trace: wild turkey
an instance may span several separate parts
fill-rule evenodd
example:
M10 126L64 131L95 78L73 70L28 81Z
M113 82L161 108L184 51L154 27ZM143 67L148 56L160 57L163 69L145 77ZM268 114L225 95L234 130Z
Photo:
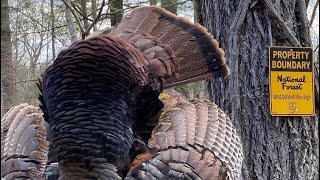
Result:
M159 123L153 131L151 139L149 141L149 146L150 150L137 156L133 163L126 180L141 179L139 180L162 179L192 179L215 180L236 180L240 179L240 175L242 162L242 148L240 139L231 121L225 113L213 103L204 99L194 99L187 102L180 102L170 109L162 113L159 120Z
M42 114L37 107L24 103L12 108L5 114L1 120L1 177L8 180L17 178L34 179L43 175L47 161L48 147L48 142L46 139L46 132L47 123L43 119Z
M229 69L226 64L223 50L219 46L218 42L208 33L206 29L198 24L194 24L185 19L176 16L156 6L135 8L129 16L123 18L117 26L105 32L101 35L95 36L76 42L66 49L61 51L54 62L45 72L39 86L42 93L39 98L42 103L41 107L44 113L45 120L49 123L52 140L51 153L57 156L53 158L58 160L60 171L60 179L121 179L117 172L127 168L130 161L129 152L134 140L134 132L138 132L150 118L155 115L163 106L158 96L163 89L186 83L218 77L223 77L229 75Z
M161 113L172 108L176 103L181 102L185 102L187 101L185 97L181 94L175 90L171 88L163 90L158 98L163 104L163 108L156 113L158 114L152 114L152 116L148 118L143 117L146 119L144 122L139 122L141 123L140 128L135 128L135 129L134 133L138 136L146 143L147 143L151 136L151 133L153 129L157 126ZM140 108L144 111L146 111L146 109ZM143 115L143 112L139 114ZM135 109L138 109L142 106L139 107ZM139 125L136 126L139 127ZM140 118L135 118L138 119Z

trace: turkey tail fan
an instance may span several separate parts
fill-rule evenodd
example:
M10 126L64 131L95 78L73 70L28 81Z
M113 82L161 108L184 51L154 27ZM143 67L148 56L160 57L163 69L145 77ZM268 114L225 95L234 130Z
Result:
M184 18L175 15L158 6L149 6L145 7L140 7L132 10L131 14L123 18L121 22L117 26L102 33L116 35L132 43L142 51L148 58L151 62L148 66L153 75L163 75L165 82L164 88L168 88L177 85L189 83L197 81L210 79L214 77L223 77L229 75L229 69L226 63L225 54L223 50L219 48L219 44L205 28L199 24L195 24Z
M47 159L48 148L49 144L46 140L46 129L48 125L43 119L42 114L37 107L23 103L12 108L5 114L1 120L1 144L3 148L2 150L1 165L1 177L8 179L13 179L17 177L31 178L31 179L43 175Z
M207 100L199 99L194 99L187 102L177 103L173 108L161 114L158 125L154 129L148 144L149 148L157 152L144 158L141 158L144 154L137 158L145 162L134 166L130 171L127 179L145 179L144 177L163 179L167 177L201 179L226 179L227 176L230 180L236 180L240 178L242 162L242 147L239 136L231 121L224 112L213 103Z

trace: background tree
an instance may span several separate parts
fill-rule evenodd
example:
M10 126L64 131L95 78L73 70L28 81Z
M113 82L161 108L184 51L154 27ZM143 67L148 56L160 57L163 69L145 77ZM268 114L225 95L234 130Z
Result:
M70 39L71 43L75 42L77 39L77 37L74 25L74 20L72 19L74 19L69 8L64 4L65 12L65 17L67 26L69 31L70 37ZM66 3L71 4L71 1L70 0L66 0ZM94 17L96 17L96 13L93 13ZM94 1L96 0L91 0ZM95 25L94 28L96 27Z
M9 11L8 0L2 0L1 3L1 94L3 95L1 99L1 115L2 117L3 113L7 111L11 104L12 98L14 94L15 90L15 86L11 83L14 82L14 72L12 56L12 51L11 32L10 28Z
M110 0L111 2L110 12L111 20L111 26L113 26L122 19L123 5L123 0Z
M167 10L173 13L173 14L177 14L177 6L178 0L160 0L161 4L161 6L165 8Z
M312 117L272 117L269 112L268 48L272 45L283 46L310 46L309 25L307 18L305 1L301 0L290 1L286 0L281 1L265 0L258 1L240 0L220 0L216 1L205 0L197 1L200 5L198 11L204 24L218 40L225 51L231 71L230 78L215 80L210 83L211 97L222 109L226 111L239 129L241 134L245 157L243 167L243 179L255 179L259 180L272 179L318 179L319 171L319 149L318 130L319 102L316 103L316 115ZM319 84L315 80L317 97L319 93Z
M157 5L157 0L150 0L150 5Z

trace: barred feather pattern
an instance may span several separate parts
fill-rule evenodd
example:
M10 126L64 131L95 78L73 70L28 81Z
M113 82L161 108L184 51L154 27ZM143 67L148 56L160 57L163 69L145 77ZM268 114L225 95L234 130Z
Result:
M149 61L148 69L151 71L150 76L163 78L164 88L169 88L178 85L185 84L197 81L211 79L215 77L226 77L230 72L226 62L224 51L219 46L219 44L207 30L207 29L197 23L195 24L186 19L175 15L158 6L144 6L135 9L127 16L123 17L122 21L117 26L100 33L103 34L109 34L118 36L140 49L145 55Z
M48 124L42 118L42 113L37 107L23 103L12 108L5 114L1 120L1 146L2 150L1 167L1 177L8 179L13 179L17 177L33 178L41 176L44 172L47 159L48 148L49 144L46 140Z
M60 170L60 179L80 178L81 179L95 179L99 178L106 179L120 179L116 172L120 170L127 162L129 150L133 141L133 133L132 128L135 103L135 96L139 93L140 89L143 85L148 83L147 76L148 72L143 65L148 63L144 56L136 48L117 37L105 35L103 35L76 42L67 49L60 52L53 64L46 71L41 82L42 86L42 96L45 105L41 106L47 114L48 119L52 136L52 147L58 161Z
M194 99L187 102L177 103L173 108L161 114L159 123L152 132L152 136L148 144L151 149L157 150L153 158L150 158L139 167L131 171L130 178L145 179L137 177L168 177L167 171L174 164L180 168L180 173L177 177L192 175L191 179L225 179L224 174L231 180L238 180L240 176L243 155L241 142L238 134L233 126L231 121L224 112L213 103L207 100L201 99Z

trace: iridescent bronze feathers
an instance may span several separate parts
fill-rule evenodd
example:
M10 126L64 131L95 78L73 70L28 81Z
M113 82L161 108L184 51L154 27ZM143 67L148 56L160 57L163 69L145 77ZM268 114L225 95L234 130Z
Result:
M131 169L127 179L170 179L168 178L177 179L181 178L186 179L195 179L216 180L229 178L231 180L239 180L242 163L242 147L240 139L231 121L225 113L213 103L207 100L201 99L194 99L187 102L177 103L174 107L169 110L162 113L159 120L159 124L153 130L148 146L152 155L147 156L144 162L140 160L140 166L136 165Z

